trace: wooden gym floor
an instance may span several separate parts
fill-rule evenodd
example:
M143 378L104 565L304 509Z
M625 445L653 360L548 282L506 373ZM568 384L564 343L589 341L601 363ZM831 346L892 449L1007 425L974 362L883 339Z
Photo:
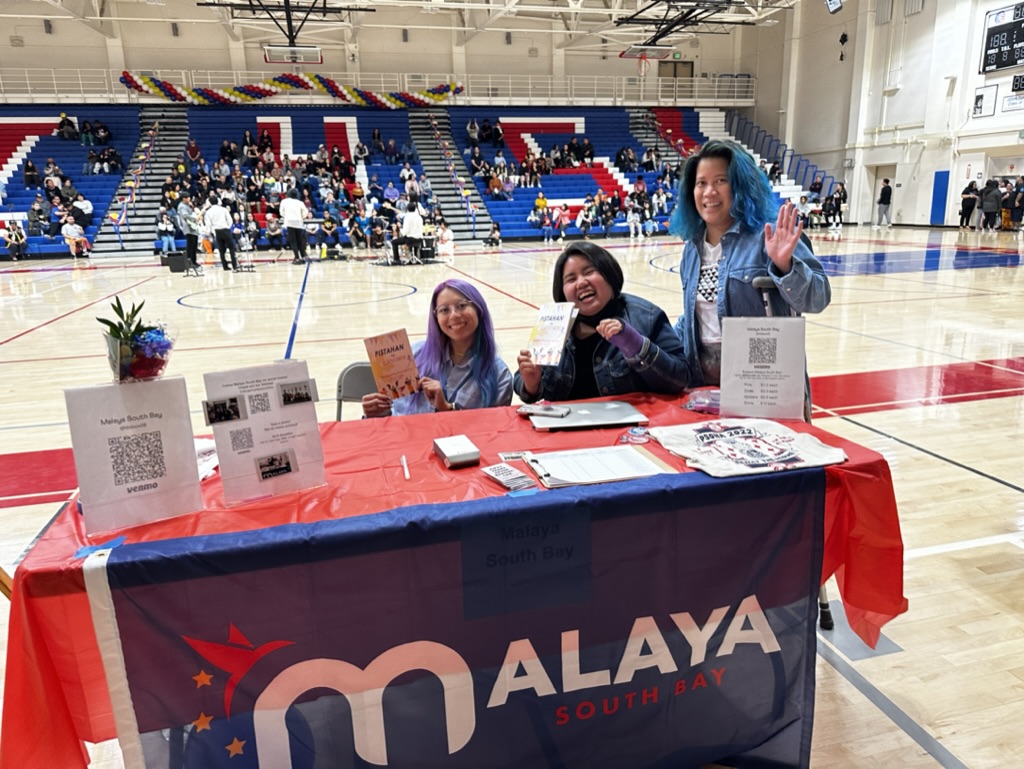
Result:
M905 591L911 610L888 625L879 652L872 652L842 630L819 636L818 680L812 766L816 769L1013 767L1024 753L1024 690L1024 276L1018 267L1024 243L1011 234L986 235L935 230L846 228L840 234L811 234L833 283L833 303L824 313L808 318L807 350L819 426L880 451L892 467L906 547ZM9 571L75 485L62 388L110 381L98 315L110 316L109 301L146 301L146 318L167 321L178 339L167 374L186 376L196 433L205 431L199 410L204 372L291 358L307 360L320 389L320 419L334 420L336 375L347 362L364 359L363 337L406 326L414 339L423 336L431 289L443 278L457 276L476 283L491 308L503 357L512 365L541 303L550 301L551 267L559 251L534 243L509 243L500 251L460 246L454 264L388 268L361 262L314 263L306 266L258 261L254 273L226 273L210 261L203 278L171 274L153 259L1 263L0 268L0 500L5 522L0 538L0 564ZM608 242L626 273L626 290L659 303L674 320L682 304L677 269L681 243L665 237L634 245L622 237ZM94 750L99 769L121 766L115 746L106 743ZM6 645L8 604L0 599L0 639ZM347 405L344 417L359 418L358 404Z

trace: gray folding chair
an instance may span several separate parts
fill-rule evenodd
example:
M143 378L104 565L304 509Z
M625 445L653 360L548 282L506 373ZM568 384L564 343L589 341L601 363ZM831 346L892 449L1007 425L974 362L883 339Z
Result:
M347 365L340 373L337 384L337 414L336 418L339 422L342 418L342 408L343 402L359 402L364 395L375 392L377 388L369 362L356 362Z

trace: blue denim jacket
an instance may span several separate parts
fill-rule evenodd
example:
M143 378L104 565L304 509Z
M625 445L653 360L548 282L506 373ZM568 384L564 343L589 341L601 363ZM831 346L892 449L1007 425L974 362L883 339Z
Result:
M625 307L624 319L646 338L636 358L626 358L619 349L606 340L599 341L594 352L593 363L595 379L601 395L619 395L637 392L679 394L689 385L690 371L683 356L683 348L663 310L647 300L627 294L620 294ZM556 401L568 399L575 379L575 338L570 334L558 366L542 366L541 391L538 395L525 394L521 376L517 371L514 378L514 391L523 401L529 403L541 399Z
M718 279L718 318L733 317L766 316L762 293L751 284L755 278L770 275L778 290L769 294L773 316L791 315L791 308L799 313L824 311L831 299L830 284L819 261L814 257L808 241L802 237L794 252L792 267L788 274L781 275L764 250L764 234L742 232L737 222L722 236L722 256ZM674 327L683 344L686 360L691 370L691 387L704 386L699 356L700 344L696 312L696 301L704 233L702 229L684 247L680 270L684 301L683 312Z

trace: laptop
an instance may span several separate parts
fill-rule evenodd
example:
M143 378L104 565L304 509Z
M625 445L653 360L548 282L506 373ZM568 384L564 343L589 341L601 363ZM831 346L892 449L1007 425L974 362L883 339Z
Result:
M647 417L629 404L621 401L560 403L559 405L570 407L570 413L563 417L531 416L530 420L537 431L549 431L641 425L646 425L649 421Z

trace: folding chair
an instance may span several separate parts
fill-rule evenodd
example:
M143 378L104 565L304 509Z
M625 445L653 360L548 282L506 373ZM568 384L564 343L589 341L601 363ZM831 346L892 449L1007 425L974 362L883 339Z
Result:
M826 586L822 584L819 589L819 624L822 629L829 630L834 629L834 620L831 613ZM772 317L773 313L769 297L771 291L776 290L774 280L769 276L760 276L753 279L752 286L756 289L761 291L766 314L767 317ZM804 422L811 423L811 406L809 386L809 381L805 386Z
M2 568L0 568L0 592L9 599L11 598L12 590L12 580L9 574Z
M343 402L361 402L363 396L375 392L377 388L370 362L355 362L348 365L340 372L337 385L337 421L341 421Z

